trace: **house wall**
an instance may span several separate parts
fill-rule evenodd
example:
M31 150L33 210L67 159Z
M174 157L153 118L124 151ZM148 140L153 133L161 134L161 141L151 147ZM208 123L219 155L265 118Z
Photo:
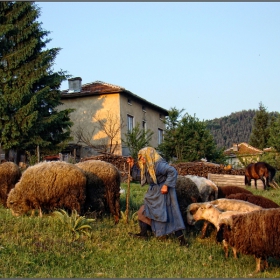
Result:
M133 116L134 120L134 128L138 122L142 129L142 121L146 120L146 128L152 130L154 133L150 145L154 147L158 147L158 128L164 130L165 126L162 119L160 119L160 110L157 110L151 106L132 97L116 93L117 94L112 94L64 99L62 100L63 104L58 107L58 110L63 110L69 108L75 109L75 111L70 114L71 121L75 124L71 127L71 135L74 139L69 144L78 144L78 139L74 134L82 128L84 135L92 135L92 142L95 145L102 145L105 140L108 144L108 138L106 134L98 129L98 123L95 118L100 119L108 119L108 114L120 126L121 119L124 125L121 131L115 137L113 144L118 143L117 148L114 153L118 155L123 155L125 156L130 154L128 148L123 145L121 139L124 139L128 129L127 122L127 114ZM82 147L79 157L83 158L98 154L81 142L79 143ZM145 113L143 110L143 106L145 106ZM163 114L161 118L165 118ZM127 102L129 98L130 103Z
M235 156L236 157L230 157L226 158L226 160L227 164L231 164L233 168L240 168L244 167L242 163L240 162L239 158ZM256 162L260 160L260 155L248 155L240 158L243 160L241 161L245 163L245 167L246 166L252 162Z
M160 117L160 111L153 108L144 102L140 102L132 97L129 97L122 95L120 97L120 111L121 117L124 121L126 125L122 131L122 139L124 139L128 129L127 124L127 114L133 116L134 120L134 127L139 123L141 129L142 127L142 121L145 120L146 122L146 129L151 129L154 133L151 140L150 145L156 148L158 145L158 129L165 130L165 125ZM128 155L129 153L127 147L123 146L123 155ZM145 106L145 111L143 111L143 106ZM129 98L130 104L128 101ZM164 118L164 115L161 116Z
M114 139L113 144L119 143L114 153L118 155L123 155L125 156L130 154L128 148L123 145L121 139L124 139L127 132L127 116L128 114L134 117L134 128L138 122L142 129L142 121L146 120L146 128L154 131L150 145L154 147L158 147L158 128L164 130L165 126L162 119L160 119L160 110L157 110L147 104L131 97L117 93L116 94L98 95L65 99L62 100L63 104L58 107L58 110L64 110L68 108L72 108L76 110L70 114L71 121L74 123L71 129L71 135L74 139L68 144L78 144L82 146L79 153L80 158L89 157L98 153L83 143L79 143L75 133L82 128L84 135L91 135L91 142L95 145L101 145L105 142L108 143L108 137L104 132L99 130L99 126L96 119L102 119L107 120L109 115L116 123L120 124L122 119L124 126ZM145 106L145 113L143 110L143 106ZM165 118L163 114L161 118ZM130 103L127 102L129 98Z
M73 126L71 128L71 135L74 139L69 144L77 144L78 140L76 136L75 137L75 132L82 128L84 135L92 135L92 142L95 145L102 145L105 140L108 144L108 138L106 134L98 129L99 125L96 119L108 119L109 115L118 125L120 122L120 105L119 94L109 94L107 95L93 96L74 98L64 99L62 100L63 104L58 107L58 110L63 110L69 108L75 109L75 111L70 114L71 121L73 122ZM81 158L90 156L96 154L83 143L78 143L83 147L80 152L80 156ZM113 144L117 141L119 144L115 152L115 154L121 155L122 151L120 143L121 143L121 132L116 135Z

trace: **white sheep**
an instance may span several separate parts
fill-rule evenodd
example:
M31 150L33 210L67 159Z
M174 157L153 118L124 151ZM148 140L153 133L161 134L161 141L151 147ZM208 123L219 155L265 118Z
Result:
M226 211L224 212L220 210L215 206L209 203L208 203L201 205L194 214L193 217L193 221L195 222L199 220L205 220L211 223L216 227L217 231L219 230L219 225L221 221L225 221L233 215L242 213L243 212L235 211ZM223 247L225 254L226 259L228 256L228 244L224 239L223 241ZM232 251L233 249L234 258L237 258L237 252L235 248L233 246Z
M217 199L218 197L218 188L215 183L210 180L203 177L192 175L185 175L186 178L188 178L193 181L196 185L198 189L200 194L200 198L202 202L205 202Z
M193 217L193 216L196 212L201 206L206 204L209 203L213 205L218 209L222 211L229 211L248 212L261 209L262 209L262 207L246 201L234 199L230 199L222 198L221 199L217 199L212 201L206 202L197 203L193 203L188 206L186 211L187 219L187 223L191 225L192 225L196 222ZM206 231L209 223L206 219L207 222L205 222L203 227L201 237L204 238L206 233Z

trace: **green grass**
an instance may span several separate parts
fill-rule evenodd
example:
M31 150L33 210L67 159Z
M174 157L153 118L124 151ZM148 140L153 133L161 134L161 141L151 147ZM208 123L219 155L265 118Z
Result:
M128 232L139 232L138 224L132 217L142 203L147 187L142 187L138 184L131 183L129 221L122 219L118 225L114 225L114 219L109 216L90 222L92 229L88 234L80 234L77 238L73 238L73 231L63 225L62 221L53 215L45 216L43 218L26 216L18 217L13 217L8 209L0 207L0 278L7 278L150 278L277 278L280 274L280 260L271 259L269 269L263 272L254 274L255 266L254 256L241 255L238 260L233 259L231 254L229 259L225 260L222 246L216 243L214 232L207 239L200 239L194 231L188 236L189 248L180 247L175 237L169 236L165 241L152 237L147 241L134 239L129 236ZM262 195L280 204L280 190L273 190L265 191L250 189L253 193ZM125 212L126 202L126 194L121 194L122 212ZM127 185L122 183L122 188L127 189Z

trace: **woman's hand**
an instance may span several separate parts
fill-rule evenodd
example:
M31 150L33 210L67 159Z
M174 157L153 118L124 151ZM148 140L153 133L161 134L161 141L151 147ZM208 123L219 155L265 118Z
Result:
M161 193L163 194L167 194L168 192L168 186L167 185L163 185L161 189Z
M127 159L127 163L131 166L129 167L133 167L134 163L134 159L132 157L128 157Z

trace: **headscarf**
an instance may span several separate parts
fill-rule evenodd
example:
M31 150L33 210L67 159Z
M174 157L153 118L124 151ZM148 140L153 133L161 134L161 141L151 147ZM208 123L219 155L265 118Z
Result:
M155 173L155 163L162 158L156 151L153 147L145 147L138 152L138 163L140 168L141 174L141 185L143 185L146 183L146 179L145 172L147 170L151 177L154 183L157 184L157 181ZM144 158L145 158L146 162L145 164L139 159Z

